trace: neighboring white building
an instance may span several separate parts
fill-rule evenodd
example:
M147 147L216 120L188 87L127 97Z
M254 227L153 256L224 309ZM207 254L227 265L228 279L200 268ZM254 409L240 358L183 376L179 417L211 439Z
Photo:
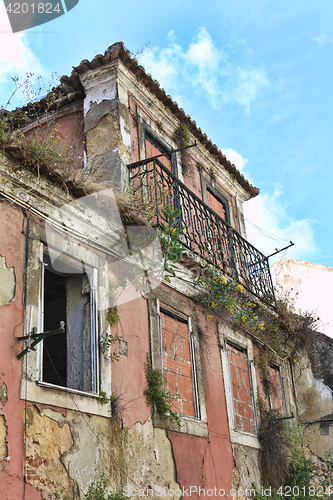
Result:
M277 288L282 287L282 291L290 291L291 297L295 299L295 307L304 311L314 312L321 319L318 323L318 330L328 336L333 338L333 308L332 301L333 279L333 268L294 259L282 259L271 266L271 270L273 282Z

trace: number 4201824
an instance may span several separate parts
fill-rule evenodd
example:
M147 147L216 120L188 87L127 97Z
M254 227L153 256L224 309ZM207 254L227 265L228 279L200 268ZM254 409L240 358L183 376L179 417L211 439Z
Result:
M22 3L14 2L16 3L9 3L6 9L8 13L13 14L29 14L27 13L36 14L50 14L57 13L59 14L63 12L62 8L58 2L54 7L51 2L43 3L45 2L31 3L26 2Z

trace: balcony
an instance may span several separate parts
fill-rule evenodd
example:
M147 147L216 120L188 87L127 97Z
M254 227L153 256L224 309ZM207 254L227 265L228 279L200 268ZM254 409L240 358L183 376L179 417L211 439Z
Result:
M159 227L161 223L167 223L162 212L167 207L180 208L179 226L184 227L182 234L182 243L186 249L217 268L224 274L236 280L257 297L271 305L274 301L274 292L267 257L254 247L176 177L156 158L151 158L129 165L130 186L135 194L147 202L152 204L156 215L153 221L154 226Z

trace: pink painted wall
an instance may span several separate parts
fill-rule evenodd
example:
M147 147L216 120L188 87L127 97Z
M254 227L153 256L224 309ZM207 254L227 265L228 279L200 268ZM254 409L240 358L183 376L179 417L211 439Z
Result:
M24 232L26 225L26 221L22 212L13 205L9 205L9 202L2 202L0 206L0 255L5 257L7 267L15 267L16 291L14 300L8 305L0 306L0 338L1 342L0 357L0 385L7 384L8 401L2 406L0 402L0 414L5 416L8 432L7 439L9 460L0 462L0 500L11 500L23 498L24 486L23 476L25 456L24 447L24 402L19 397L22 361L18 361L16 356L22 349L22 342L16 341L16 337L23 335L23 324L24 318L23 297L25 266L25 254L26 240ZM37 500L42 498L37 491L27 484L25 488L25 500Z
M143 393L147 386L144 370L144 364L146 360L146 353L149 352L149 335L148 312L145 298L141 297L131 301L125 302L117 308L120 319L116 327L113 328L113 336L116 332L122 339L128 343L128 357L124 356L120 356L119 361L112 364L112 394L119 396L120 416L122 418L124 426L129 428L139 421L143 423L147 420L151 412L146 403L146 399ZM130 294L131 290L125 290L125 294ZM126 297L122 296L122 300L126 301Z

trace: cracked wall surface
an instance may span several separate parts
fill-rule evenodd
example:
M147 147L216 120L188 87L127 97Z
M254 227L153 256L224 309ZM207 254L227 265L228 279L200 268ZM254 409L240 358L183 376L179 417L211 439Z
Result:
M333 371L332 367L333 355L333 339L321 334L314 333L308 346L301 352L297 362L294 367L295 382L300 416L303 421L310 422L320 419L327 419L327 421L322 423L318 422L307 425L305 437L310 450L315 456L322 458L328 451L332 456L333 452L333 430L332 426L333 412Z
M5 459L8 455L7 440L6 442L7 436L7 429L6 420L4 415L0 415L0 460L1 460Z
M10 304L14 300L15 294L16 284L14 267L7 268L6 263L6 258L0 255L0 306Z
M120 492L122 487L146 489L160 487L175 490L179 487L176 481L176 474L171 445L165 430L154 428L150 419L143 424L137 423L130 429L121 429L118 420L82 414L70 411L65 415L49 408L40 411L36 406L31 406L27 409L26 460L26 481L40 492L43 498L56 493L76 499L82 499L91 481L98 480L104 472L113 492ZM179 498L168 494L168 498Z
M234 455L235 466L233 470L232 479L233 488L237 493L252 488L252 484L261 485L260 462L260 450L246 446L233 444L233 457ZM236 494L233 499L243 499L246 497Z

